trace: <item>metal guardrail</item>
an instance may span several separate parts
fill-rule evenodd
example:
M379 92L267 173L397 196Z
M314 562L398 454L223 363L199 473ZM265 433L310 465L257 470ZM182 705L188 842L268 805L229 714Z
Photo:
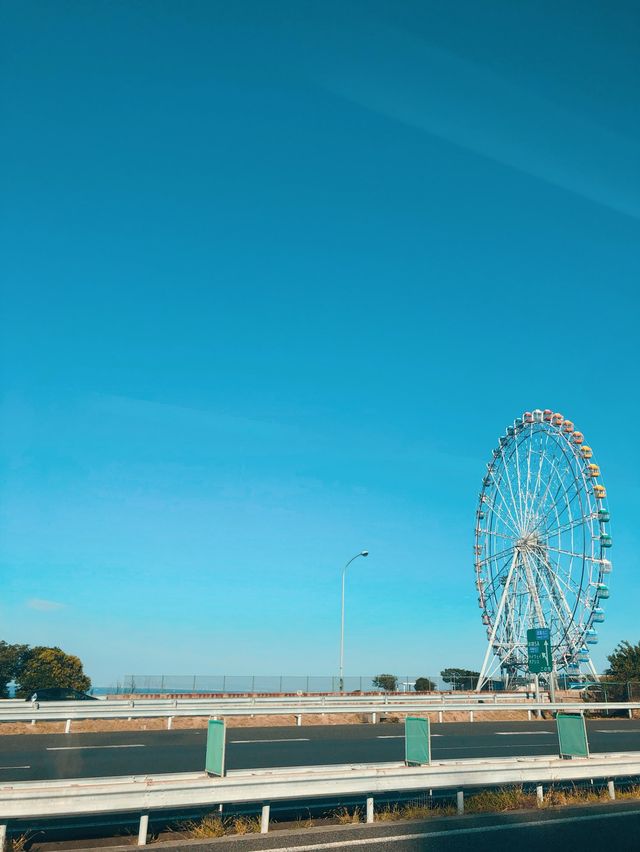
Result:
M464 812L464 788L530 783L538 785L597 778L609 779L609 794L615 798L613 779L640 776L640 752L619 754L596 754L584 759L563 760L555 756L496 759L443 760L425 767L408 767L402 764L352 765L240 771L231 772L223 778L211 778L202 773L195 773L10 783L0 786L0 851L6 838L8 820L13 820L117 814L126 812L141 813L139 845L146 843L149 812L183 808L210 807L221 804L256 803L291 800L306 800L331 796L362 796L367 798L367 821L373 821L374 795L430 789L456 790L459 813ZM268 830L269 805L263 803L262 830ZM538 798L542 800L542 786L538 786Z
M438 713L438 720L442 721L445 713L466 712L471 722L477 713L503 711L527 711L530 719L533 712L540 711L606 712L624 710L631 718L633 710L640 710L640 702L538 702L531 700L500 702L475 700L432 701L419 697L407 699L402 696L381 698L371 697L366 700L344 696L310 700L306 698L261 698L213 700L209 699L136 700L25 703L21 706L0 707L0 722L28 722L65 720L67 734L73 720L96 719L166 718L169 729L175 717L219 717L263 715L268 716L280 715L293 716L299 726L304 715L370 714L374 723L381 714L398 713Z

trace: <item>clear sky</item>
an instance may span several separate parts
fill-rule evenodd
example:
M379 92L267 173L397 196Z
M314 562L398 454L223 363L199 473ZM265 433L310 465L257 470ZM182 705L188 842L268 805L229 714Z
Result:
M363 547L372 555L353 564L348 577L346 671L351 674L389 671L434 674L446 665L479 668L486 640L476 601L472 552L475 506L486 462L506 424L532 406L560 410L584 432L602 469L612 512L614 574L595 662L600 668L619 639L640 640L640 476L637 459L640 220L640 11L634 2L404 2L373 0L238 2L156 0L8 1L2 20L3 306L2 333L0 636L8 641L58 645L80 655L96 684L109 684L128 672L332 674L338 665L341 566Z

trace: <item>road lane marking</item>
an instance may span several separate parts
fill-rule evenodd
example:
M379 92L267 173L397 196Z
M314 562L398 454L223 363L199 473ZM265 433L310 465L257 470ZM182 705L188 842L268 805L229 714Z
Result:
M281 739L267 739L245 740L232 740L228 742L236 744L268 743L298 742L309 742L311 738L283 738Z
M400 735L379 735L375 738L380 739L394 739L398 738L402 739L406 738L404 734ZM431 738L437 737L441 737L446 736L441 734L431 734Z
M112 744L108 745L93 745L75 746L53 747L46 747L47 751L85 750L106 749L145 748L146 744Z
M276 846L270 847L272 852L314 852L318 850L341 849L351 847L361 847L369 845L454 836L459 835L478 834L492 832L528 829L532 827L545 827L561 824L569 824L599 820L604 820L630 816L640 816L639 810L612 813L592 814L582 816L534 820L516 823L483 826L409 834L387 835L372 834L366 838L325 842L316 844ZM265 847L261 846L247 852L254 852Z
M29 769L32 767L27 765L28 766L0 766L0 770L24 770Z
M640 733L640 730L634 729L627 730L623 729L613 729L615 730L607 729L598 729L595 731L600 733L615 734L623 734L636 733Z
M499 735L515 736L528 735L554 735L555 731L537 730L532 731L502 731L494 732L494 734Z

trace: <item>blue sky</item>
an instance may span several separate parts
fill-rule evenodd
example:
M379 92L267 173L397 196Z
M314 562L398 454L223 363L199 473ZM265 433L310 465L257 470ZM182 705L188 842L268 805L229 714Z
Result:
M480 666L485 640L475 593L472 549L475 506L486 461L505 425L527 408L549 407L571 417L593 447L609 493L614 541L612 593L594 662L600 667L619 639L638 641L640 476L635 462L640 246L640 119L638 109L640 15L634 3L386 2L28 2L5 5L1 156L4 163L2 345L0 635L7 640L59 645L80 655L95 683L111 683L128 672L329 674L337 669L341 565L363 547L372 555L353 564L348 577L346 671L355 674L386 670L433 674L446 665Z

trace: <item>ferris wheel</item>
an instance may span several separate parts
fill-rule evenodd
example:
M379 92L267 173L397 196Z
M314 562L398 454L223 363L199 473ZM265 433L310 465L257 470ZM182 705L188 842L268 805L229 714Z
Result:
M609 530L610 516L600 469L583 435L561 414L538 409L518 417L500 438L484 477L477 507L474 552L478 601L487 635L488 644L477 689L499 672L507 682L528 669L527 630L536 626L549 628L554 671L579 673L582 665L596 675L589 649L598 642L597 624L604 621L603 601L609 597L608 576L612 568L608 555L612 542Z

